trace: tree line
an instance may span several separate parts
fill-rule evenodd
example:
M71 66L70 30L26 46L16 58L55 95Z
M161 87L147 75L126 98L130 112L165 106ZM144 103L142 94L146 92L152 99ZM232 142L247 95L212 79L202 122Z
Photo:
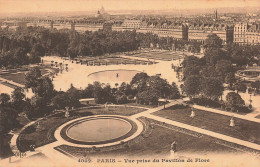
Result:
M80 33L66 29L60 30L51 30L41 27L28 27L27 29L14 32L0 31L0 67L4 67L11 68L23 65L26 65L40 62L40 57L47 55L57 55L63 57L67 57L74 58L78 56L97 56L119 52L126 52L136 50L140 48L150 48L152 44L155 48L158 44L160 49L172 49L174 44L174 49L182 49L187 42L183 41L178 41L171 37L159 38L157 35L150 33L145 34L134 31L107 31L99 30L94 32L90 31L86 31L85 33ZM198 51L200 46L199 43L189 42L189 44L194 43L193 48L197 48L190 50Z

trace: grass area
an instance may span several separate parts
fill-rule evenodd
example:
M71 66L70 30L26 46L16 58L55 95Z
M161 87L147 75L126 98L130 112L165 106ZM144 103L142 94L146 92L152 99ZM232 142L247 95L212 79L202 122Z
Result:
M127 105L125 106L108 106L106 110L104 106L94 106L90 108L82 109L80 109L74 113L77 114L83 115L87 113L91 113L93 115L107 115L105 114L114 115L119 115L128 116L139 113L140 112L147 110L145 109L139 108L127 107Z
M216 144L212 138L205 136L203 136L200 138L192 136L179 132L157 125L153 125L153 128L149 136L137 141L133 142L126 147L119 147L116 149L104 151L96 151L94 152L84 148L74 147L69 146L65 145L59 146L58 148L64 151L77 157L84 157L87 152L88 157L113 157L117 156L134 157L148 157L152 156L155 157L168 156L170 153L170 148L173 141L177 142L177 150L179 154L186 153L191 153L202 154L211 152L218 153L224 153L233 152L231 153L237 152L236 150L219 144Z
M95 65L108 65L125 64L145 64L145 66L148 62L149 61L137 60L135 60L126 58L116 57L100 57L96 58L81 58L79 59L83 60L83 64L86 64L86 62L90 63L90 65L93 65L93 60ZM153 64L153 62L149 62L149 63L149 64Z
M150 108L159 107L156 105L157 106L148 105L140 104L133 102L125 104L128 106L134 106L141 107Z
M23 70L19 71L17 68L17 70L13 69L11 70L6 73L0 73L0 77L4 78L5 79L10 80L17 83L25 85L26 80L25 79L25 75L28 71ZM46 69L50 69L49 67L45 66L40 66L41 70L41 74L44 75L48 73L48 70Z
M55 141L55 139L53 136L53 134L58 125L60 125L65 122L69 120L63 117L49 117L49 118L39 121L40 127L41 128L36 128L36 126L35 124L26 128L23 132L19 135L17 145L20 151L28 151L30 147L31 143L35 145L35 147L39 147Z
M181 57L179 53L175 53L171 51L161 51L163 52L155 51L150 51L152 52L143 53L139 53L131 55L132 56L143 58L152 59L156 59L160 60L171 61L173 59L175 60L180 58Z
M173 105L172 107L153 113L155 115L175 121L183 123L197 127L205 129L226 135L255 143L260 144L260 124L258 123L253 122L237 118L234 118L235 123L235 127L231 127L229 126L231 117L215 113L213 113L206 111L195 109L194 110L196 116L193 118L190 117L191 112L191 108L177 108Z
M4 78L5 79L10 80L17 83L24 84L25 84L26 80L25 79L25 72L21 72L23 73L13 73L4 75L0 75L0 77Z

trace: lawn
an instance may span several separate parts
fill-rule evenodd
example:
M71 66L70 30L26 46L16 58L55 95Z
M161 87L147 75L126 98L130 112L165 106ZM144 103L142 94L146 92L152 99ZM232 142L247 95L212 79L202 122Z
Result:
M127 105L123 106L108 106L106 110L104 106L94 106L90 108L83 109L79 109L75 114L79 114L92 113L92 115L103 115L101 114L108 115L106 114L113 115L119 115L128 116L139 113L140 112L147 110L142 108L127 107Z
M203 136L199 138L192 136L173 130L154 124L149 136L141 137L139 136L138 140L131 142L127 146L115 146L114 145L115 149L108 149L104 148L99 151L91 151L90 149L84 148L75 147L64 145L59 146L56 150L62 150L68 153L77 157L84 157L87 153L88 157L94 157L96 156L103 157L109 157L107 156L114 157L118 156L133 157L149 157L153 156L154 158L164 156L168 156L170 152L170 146L173 141L177 142L177 151L179 154L186 153L190 153L203 154L212 152L217 153L233 153L238 152L237 150L218 144L211 138L207 136ZM152 120L146 119L150 122Z
M126 58L114 57L100 57L98 58L91 58L93 59L85 58L81 58L83 61L83 64L87 64L84 61L88 61L90 64L91 66L94 60L95 65L108 65L125 64L144 64L146 65L148 61L139 60L135 60ZM150 65L153 62L149 62Z
M4 78L5 79L10 80L17 83L25 85L26 81L25 78L25 74L29 71L24 71L23 69L21 73L21 71L17 71L11 70L12 71L8 71L8 73L3 73L5 74L1 73L3 74L0 73L0 77ZM43 75L48 73L47 67L48 69L49 67L44 66L39 68L41 68L41 74Z
M14 82L19 83L24 85L26 81L25 78L25 72L20 72L22 73L14 73L2 75L0 75L0 77L4 78L8 80L10 80Z
M226 135L244 140L255 143L260 144L260 124L258 123L245 120L237 118L234 118L235 123L234 127L229 126L231 117L215 113L213 113L206 111L195 109L194 109L196 116L193 118L190 117L191 112L191 108L177 108L173 105L172 107L153 113L155 115L175 121L183 123L204 129L205 129Z
M156 51L156 52L141 53L137 54L131 55L132 56L150 59L157 59L161 60L170 61L173 59L175 60L180 58L183 56L181 55L180 55L171 51L167 51L161 52Z

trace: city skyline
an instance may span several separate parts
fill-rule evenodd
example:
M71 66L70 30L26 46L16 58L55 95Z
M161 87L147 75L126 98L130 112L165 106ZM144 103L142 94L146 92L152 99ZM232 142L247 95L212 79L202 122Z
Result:
M37 0L4 0L0 2L0 15L6 14L23 13L51 12L66 12L89 11L97 11L102 5L108 11L131 10L175 10L191 10L202 9L204 10L218 8L245 8L260 7L260 4L258 0L233 0L229 1L225 0L168 0L161 1L155 0L150 1L146 0L136 1L138 0L125 0L121 1L117 0L101 0L97 1L87 0L54 0L56 1L50 0L43 1Z

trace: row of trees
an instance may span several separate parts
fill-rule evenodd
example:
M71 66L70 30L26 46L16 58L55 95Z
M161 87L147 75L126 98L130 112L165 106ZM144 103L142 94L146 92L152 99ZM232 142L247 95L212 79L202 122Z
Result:
M81 97L88 98L95 98L96 103L104 103L109 102L119 104L123 104L134 100L134 97L136 97L136 102L143 104L151 104L153 105L158 103L159 98L170 98L172 99L181 97L179 91L175 83L171 85L165 80L157 76L149 76L145 73L137 73L133 78L129 85L123 82L119 87L110 88L112 87L108 84L106 85L98 82L94 82L94 84L89 84L87 88L80 93Z

